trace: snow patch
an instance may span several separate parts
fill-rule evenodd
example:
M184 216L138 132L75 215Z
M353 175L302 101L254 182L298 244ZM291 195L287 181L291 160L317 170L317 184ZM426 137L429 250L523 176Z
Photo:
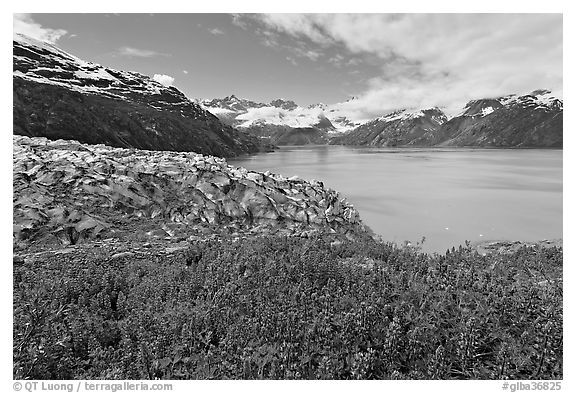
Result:
M380 117L375 120L382 121L387 121L387 122L399 120L409 120L424 117L425 115L422 110L413 111L405 109L399 110Z
M563 102L554 96L550 91L540 90L527 95L509 95L498 99L504 106L508 107L518 105L525 107L531 107L534 109L549 111L555 109L563 109Z
M29 51L31 47L54 53L55 54L66 59L70 60L83 66L91 64L60 49L54 45L50 43L43 41L38 40L20 33L13 33L13 40L24 46L28 47Z
M129 101L136 95L156 95L165 93L174 80L171 76L157 74L155 78L165 84L158 83L148 76L135 72L114 70L94 63L84 61L63 51L52 44L19 34L14 34L14 51L21 54L13 56L13 78L20 78L40 83L62 87L85 94L94 94ZM189 100L181 93L175 96L172 91L168 94L180 98L180 102L164 102L165 106L174 107L191 105L197 111L203 111L200 107ZM96 83L100 81L108 81L108 83ZM31 53L29 57L26 52Z
M494 108L492 106L488 106L490 107L482 108L482 117L483 117L494 112Z

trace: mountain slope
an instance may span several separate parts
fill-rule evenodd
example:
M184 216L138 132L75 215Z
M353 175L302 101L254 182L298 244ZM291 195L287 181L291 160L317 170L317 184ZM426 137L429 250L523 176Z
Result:
M334 144L377 146L411 146L500 147L504 148L515 147L544 147L561 148L563 144L563 102L552 96L548 90L538 90L526 95L511 95L503 97L482 99L470 101L460 114L449 119L437 108L414 112L401 110L368 122L330 141Z
M13 92L14 134L29 136L43 136L52 139L73 139L81 142L95 144L101 143L116 147L132 147L151 150L189 151L220 156L232 156L260 151L260 142L257 138L223 124L218 118L187 98L184 94L174 87L166 87L146 76L135 72L118 71L79 59L50 44L21 35L15 35L13 45Z
M446 146L516 147L550 147L559 148L563 147L563 102L551 96L549 91L539 90L523 96L512 95L493 100L482 100L472 101L467 104L464 112L445 123L435 140L439 145Z
M425 110L412 112L405 110L400 110L368 122L341 136L333 139L331 143L336 144L355 145L378 146L394 146L417 145L421 144L426 139L425 134L436 132L447 119L444 113L437 108Z

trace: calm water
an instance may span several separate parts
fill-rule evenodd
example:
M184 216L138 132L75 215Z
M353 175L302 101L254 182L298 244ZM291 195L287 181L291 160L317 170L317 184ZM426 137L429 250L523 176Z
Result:
M414 242L426 237L423 249L430 252L440 252L469 240L473 242L502 239L529 241L562 237L562 150L421 149L399 148L354 148L338 146L306 146L302 147L284 147L276 152L229 160L230 164L260 171L269 171L289 176L296 175L305 179L317 179L342 193L359 210L362 220L386 240L402 243L407 240Z

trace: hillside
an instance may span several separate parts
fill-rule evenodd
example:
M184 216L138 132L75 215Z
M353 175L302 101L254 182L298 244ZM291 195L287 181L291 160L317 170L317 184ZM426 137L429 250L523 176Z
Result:
M500 98L496 100L482 100L472 101L467 104L463 113L451 119L443 125L436 143L445 146L509 147L542 147L563 148L563 102L552 96L549 91L539 90L527 95L513 95Z
M115 70L82 60L61 50L53 45L21 35L16 35L13 44L13 133L17 135L41 136L53 139L71 139L90 144L102 143L110 146L154 150L189 151L226 157L257 152L271 147L262 145L260 140L246 133L225 125L216 117L189 99L175 87L167 87L142 74Z

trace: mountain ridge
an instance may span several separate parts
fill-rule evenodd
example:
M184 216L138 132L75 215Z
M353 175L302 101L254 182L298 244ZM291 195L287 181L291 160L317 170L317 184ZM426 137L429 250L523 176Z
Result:
M175 87L162 85L148 76L135 72L117 70L82 60L51 44L15 34L13 56L14 134L30 136L43 136L53 139L75 139L87 143L155 150L190 151L228 157L271 149L273 143L286 145L320 143L379 146L553 147L562 147L563 102L542 88L523 95L515 94L493 98L482 98L469 101L460 113L449 118L439 108L419 109L401 109L359 124L341 115L336 105L313 104L303 108L290 99L279 98L263 103L240 98L233 94L221 99L191 100Z
M275 144L323 143L368 146L423 146L502 147L562 147L562 132L563 102L552 95L549 90L539 89L526 94L512 94L500 97L474 99L465 104L461 112L449 118L439 107L424 109L400 109L360 124L355 123L344 117L330 116L332 106L321 103L309 105L305 108L300 107L291 100L276 99L267 104L238 98L234 95L221 99L203 100L202 105L217 114L223 121L246 130L255 135L268 138ZM308 119L303 123L294 122L298 116ZM309 138L301 138L304 132L315 135ZM310 113L314 114L314 122L310 120Z
M330 131L343 131L351 129L351 125L356 125L350 120L341 115L334 116L330 115L335 111L329 106L321 103L309 105L305 107L300 106L293 101L281 98L272 99L269 103L256 102L249 99L239 98L235 94L222 98L203 99L199 100L202 106L222 119L238 127L248 128L255 123L287 126L295 128L302 127L313 127Z
M332 139L329 143L336 144L367 146L417 146L492 147L542 147L561 148L563 144L562 138L563 128L563 102L552 96L550 91L542 89L524 95L513 94L497 98L487 98L468 101L460 113L449 118L438 108L416 111L400 110L367 122L344 134Z
M13 37L13 92L14 134L29 136L41 136L53 139L72 139L91 144L103 143L115 147L132 147L151 150L188 151L227 157L256 152L268 149L258 138L224 124L215 116L187 97L175 87L162 85L151 78L137 72L121 71L82 60L51 44L19 34Z
M326 115L326 105L311 105L305 108L298 105L293 101L280 98L274 99L269 103L262 103L238 97L233 94L223 98L198 100L204 108L218 116L222 122L238 128L258 137L268 139L273 145L326 144L331 134L337 133L338 129ZM342 119L335 119L337 125L341 128Z

